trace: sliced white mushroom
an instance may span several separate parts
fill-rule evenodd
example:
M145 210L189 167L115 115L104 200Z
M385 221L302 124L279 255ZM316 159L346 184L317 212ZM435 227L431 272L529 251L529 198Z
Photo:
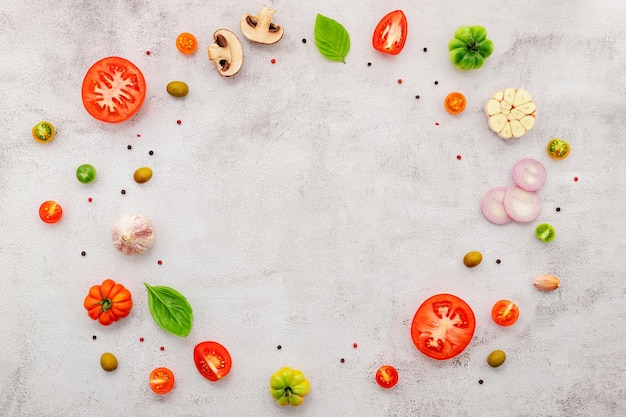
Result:
M263 6L260 12L256 15L247 14L242 17L240 21L240 27L243 34L248 40L263 44L273 44L279 41L283 36L284 31L282 26L274 24L272 21L272 17L275 12L275 10Z
M214 43L208 47L208 56L210 60L215 62L218 73L223 76L228 77L232 76L238 73L242 66L243 60L243 52L241 44L239 40L234 33L226 29L219 29L213 34Z

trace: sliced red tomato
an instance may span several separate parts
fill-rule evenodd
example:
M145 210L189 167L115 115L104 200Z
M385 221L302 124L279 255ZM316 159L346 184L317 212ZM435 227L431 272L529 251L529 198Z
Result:
M174 385L175 381L173 372L167 368L161 367L153 370L150 375L150 386L153 391L158 394L165 394L169 393L172 389Z
M392 366L388 365L384 365L379 368L376 374L376 383L383 388L390 388L396 385L398 381L398 373L396 369Z
M402 10L395 10L384 16L377 25L374 31L372 42L374 49L381 52L396 55L400 53L404 46L407 38L408 24L406 17Z
M465 301L451 294L437 294L427 299L419 308L414 317L411 328L412 339L417 348L427 356L439 360L446 360L458 355L465 349L472 339L475 328L475 317L473 311Z
M134 64L124 58L116 57L107 57L93 64L85 76L82 86L82 98L85 109L97 120L112 123L122 122L133 116L143 104L146 93L146 84L143 74Z
M231 356L225 347L216 342L206 341L195 346L194 351L194 361L197 368L201 375L211 381L217 381L227 375L231 369L232 363Z
M500 300L495 303L492 309L492 318L494 322L502 326L509 326L514 324L518 320L519 316L519 310L517 306L512 302L508 300Z
M46 223L56 223L61 219L62 215L62 208L57 202L53 201L46 201L40 205L39 211L39 215L42 221Z

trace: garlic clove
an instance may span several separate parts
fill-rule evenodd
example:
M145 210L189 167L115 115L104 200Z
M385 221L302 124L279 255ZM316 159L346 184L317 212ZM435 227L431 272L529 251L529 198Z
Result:
M112 238L114 247L126 255L134 255L143 253L152 247L154 243L154 236L152 226L150 220L145 216L136 214L134 215L125 215L119 218L112 228Z
M555 275L544 274L539 276L534 279L533 284L536 288L542 291L552 291L558 288L560 284L560 280Z

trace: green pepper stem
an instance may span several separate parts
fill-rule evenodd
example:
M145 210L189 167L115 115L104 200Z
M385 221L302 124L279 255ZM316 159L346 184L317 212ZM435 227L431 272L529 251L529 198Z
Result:
M479 52L478 44L472 37L468 43L467 42L467 47L469 51L475 53Z
M284 390L286 396L289 397L291 396L293 392L292 388L288 386L289 387L285 387Z

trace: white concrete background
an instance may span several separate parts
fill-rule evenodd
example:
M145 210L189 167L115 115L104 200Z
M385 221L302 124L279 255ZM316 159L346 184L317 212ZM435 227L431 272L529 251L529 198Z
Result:
M268 1L287 32L275 46L257 46L243 39L245 66L233 80L220 78L205 53L216 28L238 30L239 17L257 12L263 4L250 1L3 1L0 5L0 127L0 234L0 416L626 416L625 180L626 4L621 0L570 0L405 2L377 1ZM149 87L146 102L135 118L118 125L103 124L87 114L79 97L83 77L93 62L110 55L124 56L142 69ZM470 303L479 323L468 350L452 361L438 362L426 358L412 344L409 324L423 299L440 292L452 292ZM544 206L536 223L495 226L484 219L479 209L481 195L490 187L511 184L511 167L524 156L543 161L549 176L541 195ZM507 86L527 88L538 106L536 127L522 139L505 142L489 131L482 107L492 93ZM143 282L174 287L187 296L195 311L194 327L187 339L160 331L150 316ZM89 319L81 304L89 288L110 276L132 290L135 304L130 316L107 329ZM461 74L448 61L446 46L456 27L466 24L484 24L496 49L482 70ZM151 217L157 238L154 248L138 258L124 257L111 246L109 230L117 217L135 211ZM280 409L266 391L270 374L285 364L303 370L313 386L302 407ZM351 35L352 47L345 64L326 61L315 49L313 31L317 12L342 22ZM372 29L385 13L402 7L409 20L409 39L402 54L384 57L371 48ZM217 340L230 350L234 363L231 373L219 383L209 383L195 370L192 347L203 340ZM492 304L503 297L514 300L522 310L519 322L510 328L497 327L489 318ZM176 387L168 396L158 397L149 390L148 373L159 365L175 371ZM569 140L574 150L565 162L551 161L543 149L553 135ZM40 120L50 120L60 131L53 142L42 146L31 139L30 128ZM379 388L373 378L377 367L392 363L400 373L400 383L390 391ZM61 203L64 219L53 226L38 220L38 205L49 198ZM469 107L459 116L449 116L441 105L446 93L457 90L467 95ZM196 34L202 48L186 58L174 48L174 37L183 30ZM560 275L563 287L552 293L539 293L531 280L542 272ZM535 224L552 222L559 236L548 246L534 238ZM87 186L74 179L75 168L89 162L99 170L96 182ZM168 96L164 86L175 78L188 82L191 93L181 101ZM105 350L115 353L121 366L113 374L102 371L98 359ZM493 349L504 349L509 355L504 366L492 370L484 360ZM463 267L462 256L471 249L483 252L483 264L472 270ZM131 179L135 168L152 166L154 179L140 186Z

